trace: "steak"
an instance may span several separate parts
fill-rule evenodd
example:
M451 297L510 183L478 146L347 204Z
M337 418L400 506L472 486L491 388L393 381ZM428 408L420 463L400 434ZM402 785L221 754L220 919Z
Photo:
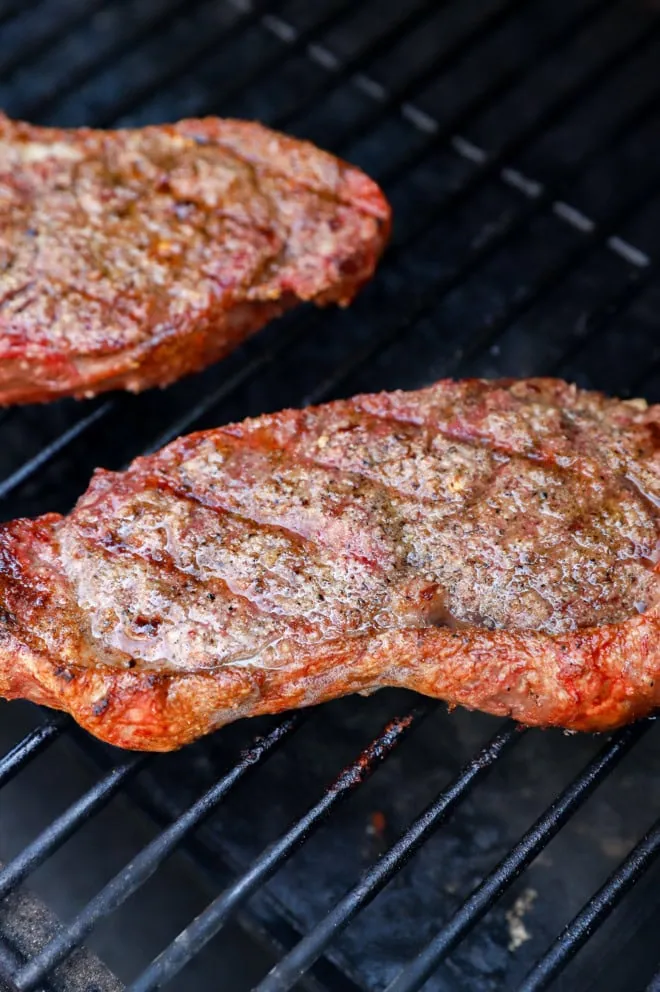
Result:
M420 391L366 395L300 411L291 410L180 438L159 452L136 460L126 472L98 471L72 513L6 523L0 529L0 692L66 710L89 731L114 744L137 749L170 750L240 717L306 706L349 693L397 685L533 725L556 725L573 730L606 730L648 713L660 703L660 585L658 557L660 490L660 406L608 398L549 378L524 381L443 381Z
M50 129L12 121L0 113L0 404L43 401L66 395L88 396L119 387L134 391L168 383L218 360L273 318L300 301L347 304L372 273L389 234L390 210L379 188L360 171L302 141L293 140L254 123L212 118L120 131Z

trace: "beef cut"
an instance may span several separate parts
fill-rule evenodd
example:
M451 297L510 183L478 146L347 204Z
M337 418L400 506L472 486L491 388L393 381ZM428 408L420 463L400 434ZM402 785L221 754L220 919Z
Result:
M347 304L372 273L389 234L390 210L379 188L360 171L302 141L293 140L254 123L211 118L132 130L51 129L12 121L0 113L0 404L43 401L66 395L90 396L105 390L123 388L134 391L171 382L222 357L264 324L299 301Z
M137 459L125 473L99 471L72 513L11 522L0 527L0 693L67 710L89 731L114 744L137 749L169 750L240 717L306 706L347 693L397 685L529 724L602 731L648 713L660 704L660 584L658 554L660 503L660 406L610 399L553 379L526 381L444 381L418 391L365 395L300 411L287 411L180 438L156 454Z

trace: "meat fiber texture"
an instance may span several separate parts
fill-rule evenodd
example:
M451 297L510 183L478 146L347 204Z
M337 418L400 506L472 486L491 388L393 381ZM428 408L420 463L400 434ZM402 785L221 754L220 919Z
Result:
M68 395L88 397L109 389L139 390L166 385L223 357L256 330L300 301L347 304L372 273L389 235L390 209L379 188L360 171L302 141L293 140L254 123L212 118L120 131L50 129L12 121L0 113L0 405L42 401Z
M398 686L531 724L600 732L649 713L660 703L658 532L660 497L660 407L606 398L556 380L442 382L420 391L366 395L300 411L291 410L180 438L156 454L137 459L125 473L99 470L72 513L11 522L0 527L0 692L66 710L90 732L114 744L135 749L171 750L238 718L307 706L348 693Z

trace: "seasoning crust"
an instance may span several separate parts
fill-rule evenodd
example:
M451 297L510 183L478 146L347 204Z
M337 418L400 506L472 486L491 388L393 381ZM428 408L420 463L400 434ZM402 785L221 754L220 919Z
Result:
M125 473L98 471L72 513L11 522L0 527L0 692L67 710L93 734L126 748L174 749L234 719L318 703L347 693L400 686L533 725L604 731L648 713L660 703L660 635L658 556L660 489L660 407L606 398L554 379L442 381L423 390L365 395L304 410L291 410L180 438L156 454L137 459Z
M365 174L305 142L294 140L251 122L210 118L122 131L42 128L0 116L0 405L44 401L67 395L88 397L109 389L139 390L166 385L221 358L273 318L301 301L347 304L372 273L389 235L391 211L380 189Z

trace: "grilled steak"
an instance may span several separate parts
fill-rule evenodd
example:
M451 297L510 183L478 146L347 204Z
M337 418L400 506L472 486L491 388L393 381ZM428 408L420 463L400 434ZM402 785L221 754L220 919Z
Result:
M179 439L158 453L137 459L125 473L98 472L71 515L10 522L0 528L0 693L68 710L89 731L115 744L140 749L172 749L236 718L302 706L387 685L402 686L531 724L602 731L651 711L660 701L660 584L657 555L660 496L660 406L612 400L556 380L444 382L416 392L369 395L301 411L287 411Z
M134 391L171 382L220 358L272 318L301 300L346 304L371 275L389 232L389 208L379 188L362 173L307 143L290 139L254 123L213 119L182 121L174 125L112 132L42 128L12 121L0 114L0 404L43 401L65 395L86 396L121 387Z

